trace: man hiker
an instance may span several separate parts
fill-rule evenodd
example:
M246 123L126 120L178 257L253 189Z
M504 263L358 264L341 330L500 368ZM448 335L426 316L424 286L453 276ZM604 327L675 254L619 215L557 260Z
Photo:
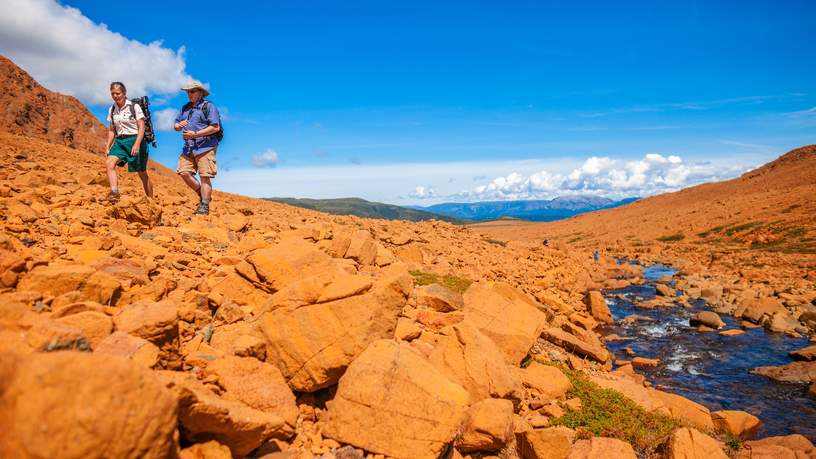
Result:
M219 142L221 127L219 112L213 103L205 99L209 92L200 81L192 81L181 89L186 91L189 101L182 108L175 120L174 129L182 132L184 143L182 154L179 158L177 172L188 186L199 194L200 202L194 214L208 215L212 192L211 180L217 174L216 155ZM197 172L200 178L200 182L194 177Z

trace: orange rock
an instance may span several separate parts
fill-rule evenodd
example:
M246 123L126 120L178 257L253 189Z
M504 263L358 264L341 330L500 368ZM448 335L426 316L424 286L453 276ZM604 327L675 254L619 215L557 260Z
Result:
M92 268L81 265L53 265L51 266L41 266L34 269L21 279L18 286L18 290L32 290L55 296L74 291L78 291L83 299L94 301L103 304L114 304L121 288L119 281L109 274L98 272Z
M95 311L86 311L74 314L58 319L57 322L73 326L81 330L82 334L91 345L91 349L95 349L98 344L105 338L111 334L113 330L113 322L111 318L103 313Z
M287 284L291 282L325 270L330 267L332 262L330 257L316 248L314 244L309 243L294 239L290 239L277 244L273 247L254 251L247 256L246 261L254 267L260 280L276 291L281 289Z
M454 436L465 415L465 409L469 402L468 393L460 386L450 381L406 343L399 344L389 339L373 342L350 366L340 380L335 398L327 403L326 419L321 424L324 435L341 443L350 444L368 451L398 458L435 459Z
M592 317L601 322L609 324L613 323L613 318L604 298L600 291L593 290L588 292L587 292L583 299L584 304L586 305L592 316Z
M578 440L572 446L566 459L636 459L637 457L632 447L629 443L616 439L600 437L594 437L589 440Z
M527 354L546 324L546 317L534 301L508 284L493 282L477 282L472 284L464 294L465 307L464 311L466 319L476 326L480 331L493 340L504 356L507 363L517 366Z
M156 204L150 199L143 195L141 198L124 198L111 209L111 215L115 218L123 219L131 223L138 223L148 227L158 225L161 221L162 211L162 207Z
M736 456L739 459L791 459L810 458L816 456L816 449L813 444L805 437L798 434L793 435L769 437L758 440L745 442L744 447Z
M228 356L216 360L207 365L205 373L215 375L218 379L218 383L225 391L223 398L240 401L252 408L277 415L282 418L294 431L298 415L298 409L295 403L295 397L276 367L259 361L253 358Z
M261 329L267 341L267 359L277 365L293 390L310 392L335 384L351 361L370 343L378 339L392 337L399 314L406 302L412 283L410 276L402 268L389 268L368 293L330 302L300 307L293 310L281 308L265 314L261 318Z
M415 288L415 291L418 307L426 307L441 312L450 312L463 309L464 305L464 301L462 295L452 291L438 284L433 284Z
M542 337L548 341L562 347L567 351L576 353L582 356L591 358L599 362L604 363L608 361L610 355L608 351L600 345L582 340L574 335L558 328L552 327L542 331Z
M94 348L94 354L109 355L124 357L134 361L139 367L152 368L156 366L158 362L160 350L155 345L144 339L129 335L120 331L116 331L99 342Z
M743 411L727 410L711 412L712 421L717 429L727 432L744 440L752 438L761 427L762 423L757 417Z
M177 447L177 411L175 399L150 372L119 358L71 352L32 355L16 361L8 354L0 356L0 371L3 375L4 387L0 399L4 414L0 419L0 451L15 452L14 457L101 458L105 457L136 458L165 458L174 456Z
M234 456L242 457L260 446L266 441L273 438L284 439L291 437L294 432L280 416L250 408L242 402L221 399L203 385L188 374L169 371L157 372L160 380L177 396L180 430L181 434L187 441L192 442L215 440L229 447Z
M216 441L206 441L208 442L195 444L182 450L179 454L179 459L232 459L232 455L228 447L219 443Z
M462 435L456 444L456 448L463 453L478 451L496 451L504 447L508 442L512 434L513 420L513 404L510 400L502 399L485 399L470 406L467 411Z
M563 398L572 385L569 380L560 369L553 366L533 363L518 372L523 385L527 388L532 395L544 401Z
M528 430L516 435L519 453L522 459L539 459L543 458L560 459L566 459L569 454L576 435L575 431L566 427L559 426L542 429Z
M675 430L671 435L668 446L668 459L729 459L717 441L709 436L697 430L683 427Z

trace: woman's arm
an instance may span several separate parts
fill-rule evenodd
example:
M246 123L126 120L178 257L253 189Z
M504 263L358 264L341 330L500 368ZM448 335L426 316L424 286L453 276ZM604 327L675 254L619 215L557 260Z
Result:
M144 137L144 119L137 119L138 133L131 150L131 156L136 156L139 152L141 147L141 143Z

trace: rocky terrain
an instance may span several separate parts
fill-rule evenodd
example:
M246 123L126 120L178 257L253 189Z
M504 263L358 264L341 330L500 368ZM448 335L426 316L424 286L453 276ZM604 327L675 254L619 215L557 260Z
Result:
M581 253L525 242L502 242L462 227L436 221L415 223L334 216L217 191L209 217L191 216L196 199L173 173L157 163L149 167L157 193L154 200L146 199L132 174L121 178L122 201L112 207L101 202L108 189L95 142L78 146L22 124L23 134L4 121L0 139L0 454L10 458L232 458L434 458L438 457L619 458L816 457L816 448L801 434L752 440L762 420L742 411L712 411L685 398L650 387L631 364L612 369L612 358L595 330L612 317L598 289L638 282L641 271L637 266L593 263ZM42 88L32 85L1 96L26 100ZM102 125L91 125L84 134L91 140ZM79 106L71 116L84 117L88 112Z

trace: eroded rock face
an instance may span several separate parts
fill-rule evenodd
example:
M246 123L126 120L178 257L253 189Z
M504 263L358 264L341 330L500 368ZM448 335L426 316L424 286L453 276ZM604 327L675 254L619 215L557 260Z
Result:
M527 354L546 324L546 318L537 303L507 284L496 282L478 282L471 285L464 295L465 306L464 311L466 319L475 325L480 331L493 340L504 356L507 364L518 365Z
M601 322L609 324L613 323L612 315L601 292L596 290L588 291L583 300L593 318Z
M275 363L294 390L310 392L335 384L351 361L373 341L393 336L398 316L406 302L412 283L410 276L400 267L387 270L368 293L335 301L293 308L281 308L265 314L261 320L261 329L267 341L267 360Z
M0 451L15 452L13 457L30 458L54 457L67 458L168 458L174 456L177 446L177 409L174 397L151 372L123 359L114 357L66 351L18 358L8 354L0 356L3 389L0 393L0 407L5 416L0 416Z
M335 398L327 403L327 413L321 424L326 437L370 451L401 459L418 458L436 458L445 446L452 441L463 420L470 397L465 389L448 379L408 344L387 340L373 342L351 365L340 380Z

